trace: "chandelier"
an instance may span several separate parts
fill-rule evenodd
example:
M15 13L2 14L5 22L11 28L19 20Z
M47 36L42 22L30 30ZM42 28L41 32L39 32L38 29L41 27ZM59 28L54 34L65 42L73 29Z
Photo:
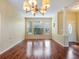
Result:
M42 6L39 8L37 4L40 3L36 0L24 0L23 9L27 12L32 12L33 15L36 15L37 12L40 12L43 16L45 14L50 6L49 0L42 0ZM41 0L39 0L39 1L40 1Z

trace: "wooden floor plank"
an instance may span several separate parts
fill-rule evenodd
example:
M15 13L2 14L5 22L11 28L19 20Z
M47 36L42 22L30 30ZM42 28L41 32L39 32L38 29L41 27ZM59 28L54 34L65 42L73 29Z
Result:
M4 53L0 56L0 59L64 59L65 55L65 51L64 47L63 47L59 44L52 40L48 40L42 39L44 40L37 39L39 40L35 40L31 39L33 40L25 40L20 43L14 47ZM32 42L32 47L27 45L28 42ZM31 53L29 54L27 54L28 50L30 52L31 50ZM31 43L28 44L31 45ZM46 42L48 43L45 43ZM45 44L46 44L46 45L45 46ZM29 47L29 48L28 49L28 47ZM46 49L46 47L47 47L47 48Z
M67 52L66 57L65 59L79 59L79 45L73 45L71 46L70 46Z

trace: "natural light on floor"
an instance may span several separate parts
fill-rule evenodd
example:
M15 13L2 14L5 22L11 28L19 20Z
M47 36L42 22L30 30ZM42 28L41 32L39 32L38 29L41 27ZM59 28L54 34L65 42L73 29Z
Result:
M50 56L51 54L51 44L50 40L45 40L44 42L42 41L33 41L35 42L29 41L27 43L27 56L29 57L33 55L37 57L39 57L45 55L46 56Z

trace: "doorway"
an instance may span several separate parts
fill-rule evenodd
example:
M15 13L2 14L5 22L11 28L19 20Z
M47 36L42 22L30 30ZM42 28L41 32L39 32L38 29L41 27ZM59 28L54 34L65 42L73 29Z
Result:
M52 18L25 18L25 39L52 39Z

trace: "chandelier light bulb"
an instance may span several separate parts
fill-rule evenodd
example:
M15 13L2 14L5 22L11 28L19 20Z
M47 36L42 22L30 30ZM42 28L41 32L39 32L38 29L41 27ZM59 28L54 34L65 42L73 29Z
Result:
M30 0L28 1L31 6L32 4L32 0Z

